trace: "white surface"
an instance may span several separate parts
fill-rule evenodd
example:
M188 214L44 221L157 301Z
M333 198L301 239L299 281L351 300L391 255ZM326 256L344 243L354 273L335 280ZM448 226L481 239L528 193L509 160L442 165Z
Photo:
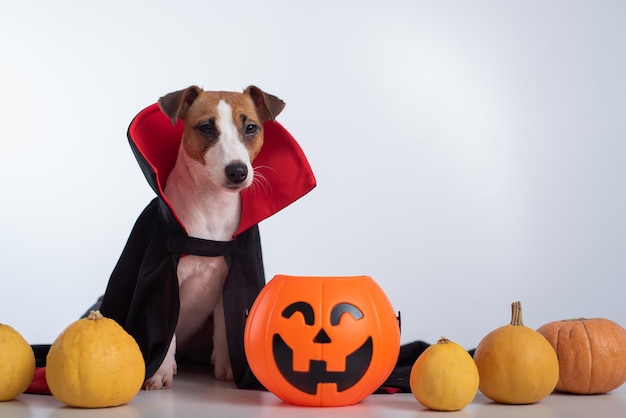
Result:
M607 317L625 325L626 181L626 55L626 2L621 0L435 1L405 0L228 1L152 0L148 1L0 0L0 144L0 321L14 326L32 343L49 343L101 294L137 216L153 196L127 144L126 130L133 116L164 94L196 83L208 89L240 90L253 83L287 101L279 120L300 141L320 184L311 194L260 225L268 280L277 273L296 275L370 275L384 288L396 310L402 311L404 343L418 338L433 342L443 335L469 348L490 330L508 322L510 302L522 300L527 325L537 328L547 321L575 317Z
M327 418L351 416L362 418L387 417L399 418L421 416L425 417L468 418L472 417L489 418L520 418L524 417L543 418L614 418L626 416L626 390L622 387L609 394L590 396L580 396L560 394L553 394L536 404L519 406L495 404L479 393L470 405L459 411L446 413L431 411L424 408L415 400L412 394L373 394L359 404L345 407L333 408L317 408L293 406L283 403L271 393L236 389L231 384L216 382L206 375L184 374L177 377L173 390L147 392L141 391L129 404L113 408L89 410L65 407L51 396L37 395L22 395L16 400L0 404L0 416L15 418L159 418L183 417L188 418L211 416L222 418L269 417L273 418L292 417L305 418L323 416Z

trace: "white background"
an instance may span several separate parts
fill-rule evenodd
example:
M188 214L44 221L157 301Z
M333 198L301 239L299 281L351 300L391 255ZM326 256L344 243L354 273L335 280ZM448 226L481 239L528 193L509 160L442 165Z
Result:
M16 327L31 343L49 343L102 293L135 219L153 196L127 144L126 130L133 116L163 94L195 84L211 90L241 90L252 83L288 102L278 120L299 140L316 174L319 186L303 199L261 224L266 275L372 275L403 317L402 342L421 339L433 342L442 335L470 348L489 331L508 322L511 301L522 300L526 325L536 328L546 322L573 317L606 317L626 325L624 275L626 268L626 24L626 3L619 1L465 1L367 0L268 1L24 1L0 2L0 141L0 321Z

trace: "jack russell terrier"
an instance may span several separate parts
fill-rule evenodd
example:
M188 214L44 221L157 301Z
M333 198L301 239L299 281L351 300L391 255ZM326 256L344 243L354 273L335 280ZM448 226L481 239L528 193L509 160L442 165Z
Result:
M184 131L176 162L166 182L164 193L189 236L208 240L225 241L231 240L239 225L241 209L240 191L252 185L255 179L253 163L263 144L263 123L276 117L285 106L284 102L254 86L247 87L243 93L204 91L195 85L186 89L168 94L158 99L159 108L175 125L180 118L184 123ZM150 390L170 388L177 370L175 355L177 348L182 348L213 314L213 349L211 360L217 380L233 380L226 335L222 290L229 269L224 258L189 255L181 257L177 267L180 305L177 325L165 358L157 372L145 381L144 388Z

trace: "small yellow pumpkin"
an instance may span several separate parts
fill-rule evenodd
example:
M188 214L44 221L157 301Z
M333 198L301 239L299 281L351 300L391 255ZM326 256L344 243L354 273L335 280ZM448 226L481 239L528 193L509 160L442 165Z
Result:
M412 367L409 380L411 391L418 402L427 408L440 411L454 411L462 409L474 399L479 386L479 375L477 367L469 353L460 345L442 337L437 343L427 348L417 359Z
M616 389L626 381L626 330L616 323L610 320L602 318L586 319L580 318L552 322L545 324L537 330L547 339L557 352L560 370L560 376L556 387L557 391L579 394L596 394L603 393Z
M512 307L512 318L511 323L493 330L482 339L476 348L474 358L479 371L480 379L480 391L487 397L496 402L508 404L529 404L537 402L549 395L555 388L559 373L559 366L556 352L544 336L533 329L523 325L521 307L520 302L513 302Z
M145 363L141 352L135 340L120 326L113 320L102 316L99 311L92 311L87 318L83 318L69 325L52 344L46 360L46 379L52 395L62 402L69 406L85 408L94 408L118 406L128 402L139 392L145 378Z
M32 380L35 370L35 357L32 348L19 332L10 326L4 324L0 324L0 401L7 401L13 399L24 392Z

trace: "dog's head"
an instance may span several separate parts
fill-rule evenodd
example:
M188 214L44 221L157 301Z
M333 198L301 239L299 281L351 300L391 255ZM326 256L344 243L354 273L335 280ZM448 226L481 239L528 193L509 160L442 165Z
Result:
M192 161L203 166L208 179L216 185L233 190L239 190L252 184L254 174L252 166L252 162L261 149L263 142L263 123L268 120L273 120L284 109L285 103L277 97L266 93L254 86L249 86L243 93L204 91L199 87L191 86L186 89L170 93L160 98L158 104L163 113L175 124L180 118L184 123L183 148Z

